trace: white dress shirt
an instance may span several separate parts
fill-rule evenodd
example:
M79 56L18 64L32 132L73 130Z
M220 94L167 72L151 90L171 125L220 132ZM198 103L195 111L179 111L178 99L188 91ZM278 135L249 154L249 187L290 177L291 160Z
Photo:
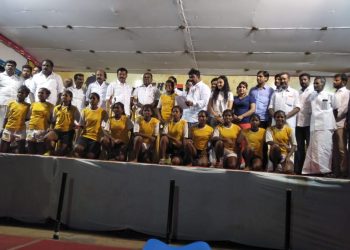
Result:
M222 91L220 91L215 102L216 103L213 103L212 107L215 112L222 116L223 112L224 111L229 107L227 106L229 101L233 102L233 94L232 92L228 92L228 97L225 103L224 96L224 95ZM212 99L212 94L211 97Z
M152 104L154 101L159 100L160 96L160 92L158 88L155 87L151 84L150 83L147 87L144 85L143 85L139 87L134 90L133 97L138 99L138 102L142 105L148 104Z
M118 79L114 82L110 83L107 89L106 97L106 101L111 99L111 104L119 102L123 103L124 107L125 114L128 116L130 115L130 104L132 93L132 88L129 84L125 83L121 83Z
M28 87L28 88L33 95L34 98L35 92L35 86L33 81L33 77L30 78L25 80L23 84L27 87ZM29 103L30 105L31 103L29 96L25 99L25 102Z
M348 113L349 94L349 90L344 86L344 87L337 89L334 95L337 108L338 112L337 117L338 122L337 120L336 124L337 128L344 128L344 124L346 119L347 111Z
M39 101L38 97L38 93L40 88L44 88L48 89L51 93L47 100L49 102L54 105L58 104L57 103L59 93L60 94L63 92L64 88L63 82L61 76L53 72L47 77L41 72L36 74L33 77L33 81L35 92L34 91L35 101Z
M77 107L80 113L84 107L85 109L85 103L86 99L84 90L82 88L78 89L73 85L72 87L67 88L67 90L70 90L72 92L73 96L72 102L71 103L72 105Z
M96 81L93 83L89 84L88 88L86 92L86 101L89 101L89 97L91 93L96 93L99 95L100 99L98 106L104 109L106 108L106 94L108 86L108 85L105 81L101 84L100 84Z
M287 88L280 91L275 91L272 96L271 99L270 103L269 108L272 108L275 112L279 110L285 111L286 115L295 108L300 108L299 98L299 94L298 91L290 87ZM286 121L291 128L295 129L296 125L296 115L295 115L291 117Z
M336 104L334 94L323 91L319 93L315 91L308 98L311 104L311 113L312 111L310 126L310 131L325 130L334 130L336 127L335 119L332 110L336 108Z
M309 101L307 101L309 96L314 92L313 84L312 86L311 83L304 91L300 90L299 91L299 96L300 110L297 114L297 126L300 127L305 127L310 126L311 112L311 105Z
M188 113L189 116L187 121L193 123L198 122L198 115L199 111L203 110L207 110L207 106L211 95L211 91L210 88L203 82L201 81L196 84L192 86L191 87L187 96L187 98L186 96L187 101L190 101L194 104L188 108Z
M19 87L23 84L23 80L21 78L14 74L15 75L10 76L5 72L2 73L0 73L0 105L7 105L9 101L18 99L17 98L17 92Z

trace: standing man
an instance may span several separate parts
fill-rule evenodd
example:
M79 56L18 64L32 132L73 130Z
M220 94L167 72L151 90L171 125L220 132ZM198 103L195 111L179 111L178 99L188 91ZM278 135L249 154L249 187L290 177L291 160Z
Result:
M72 105L76 106L78 109L80 113L85 106L85 93L82 87L84 82L84 76L82 73L78 73L74 75L74 83L72 87L68 88L73 94Z
M289 86L290 75L286 72L281 73L281 91L275 91L272 96L269 106L269 111L272 118L275 111L281 110L286 113L286 121L295 134L296 122L296 115L300 110L299 95L298 91L294 89Z
M22 79L15 74L16 67L17 63L16 62L12 60L8 60L5 64L5 71L2 73L0 73L0 128L4 127L3 126L4 119L6 114L7 106L8 102L12 100L16 100L17 95L17 91L18 89L23 83ZM2 131L0 131L1 135Z
M106 72L102 69L100 69L96 71L96 81L92 83L89 84L86 93L86 106L88 106L89 101L89 97L91 93L96 93L99 95L100 99L98 106L104 109L106 109L106 94L108 86L108 85L105 80L106 80Z
M294 170L296 174L301 174L302 168L305 158L306 148L308 147L310 138L310 130L311 108L311 104L308 100L309 97L314 91L313 85L310 85L310 75L306 73L302 73L304 74L299 75L299 80L301 88L299 92L300 111L297 115L296 137L297 145L297 150L295 156L294 166Z
M47 88L51 93L47 100L49 102L54 105L58 104L60 101L60 96L64 89L63 82L61 76L53 72L54 65L52 61L48 59L45 59L42 63L42 72L38 73L33 76L33 90L31 90L34 95L36 101L39 101L38 97L38 93L40 88Z
M24 82L24 85L31 91L28 96L25 100L25 102L29 103L33 103L35 99L33 94L32 92L34 88L34 83L32 77L32 68L31 66L26 64L22 66L22 72L21 76Z
M194 124L198 123L198 115L199 111L203 110L207 110L208 103L210 98L211 92L210 88L202 81L201 80L200 75L200 71L192 68L188 73L189 79L192 83L192 85L187 96L186 97L186 103L189 108L189 110L187 113L188 117L188 121L189 127L193 126Z
M132 88L126 81L128 74L128 72L126 68L121 67L117 69L117 80L114 82L110 83L107 89L106 97L107 109L109 110L112 104L119 102L123 103L124 107L125 114L130 117L130 107L132 91Z
M347 74L336 74L333 79L333 85L336 90L335 95L335 100L337 109L335 111L336 129L333 135L333 153L332 162L333 174L337 177L346 178L349 174L349 167L347 164L347 155L346 153L347 149L346 145L347 137L345 126L345 122L348 109L349 95L349 91L346 87L348 79Z
M267 71L259 71L257 74L257 86L254 87L250 89L249 95L254 98L255 98L256 102L256 109L255 113L259 116L261 121L259 126L266 129L270 124L270 119L268 109L271 97L274 91L271 87L267 85L267 81L269 80L269 72Z

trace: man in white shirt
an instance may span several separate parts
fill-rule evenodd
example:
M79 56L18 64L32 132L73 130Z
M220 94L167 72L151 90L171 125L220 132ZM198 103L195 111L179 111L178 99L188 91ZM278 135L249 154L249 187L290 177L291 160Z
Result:
M33 84L34 86L32 90L31 90L34 95L36 101L39 101L38 97L38 93L40 88L44 88L48 89L51 93L47 100L49 102L54 105L57 105L60 101L60 96L64 89L62 78L57 74L53 72L54 65L52 61L48 59L46 59L42 62L41 67L42 65L42 72L38 73L33 76Z
M347 149L346 145L347 139L347 135L345 127L345 122L348 109L349 95L349 91L346 87L348 79L347 74L336 74L333 79L333 85L336 90L335 95L335 101L337 105L337 108L335 112L336 125L336 129L333 135L333 151L332 164L333 174L337 177L346 178L349 174L349 168L347 158Z
M6 113L7 105L9 101L18 99L17 98L17 91L19 87L23 84L23 80L15 74L15 72L17 64L16 62L12 60L8 60L5 64L5 72L1 73L0 74L0 132L1 132L3 125L4 120Z
M32 67L29 65L27 64L22 66L22 71L21 76L24 82L23 84L27 87L28 87L30 91L32 91L34 87L34 85L32 77ZM29 103L33 103L35 99L33 93L31 92L25 100L25 102Z
M301 88L299 92L300 111L297 115L297 124L295 134L296 132L297 150L295 155L294 168L294 172L297 174L301 174L302 168L305 158L306 149L309 144L310 136L310 130L311 108L311 104L308 100L309 96L314 92L313 84L310 84L310 80L311 76L307 73L303 73L299 75L299 80Z
M132 88L126 81L128 73L127 69L122 67L117 69L117 77L118 79L114 82L110 83L107 89L106 97L107 109L109 110L110 106L115 103L119 102L123 104L125 113L128 116L130 116L130 107L132 91Z
M186 97L186 104L189 108L188 107L189 111L187 113L188 117L188 121L189 127L193 126L194 124L198 123L198 115L199 111L203 110L207 110L208 103L210 98L211 92L210 88L205 83L201 81L200 76L200 71L192 68L188 73L189 77L189 79L192 83L192 87L191 87L187 96Z
M160 93L159 89L152 85L153 77L153 76L150 72L146 72L143 76L143 85L135 89L133 93L133 103L136 104L137 110L137 115L141 109L143 105L150 104L155 109L157 106L160 97Z
M275 91L272 96L270 101L269 108L270 115L272 118L275 111L281 110L286 113L286 121L292 129L295 134L296 120L296 114L300 111L299 95L298 91L294 89L289 86L290 75L286 72L280 73L281 81L281 91ZM274 119L273 122L274 125Z
M104 109L106 109L106 94L108 86L109 85L105 82L106 78L106 72L102 69L100 69L96 71L96 81L90 84L89 84L88 88L86 92L86 106L87 106L89 101L89 97L91 93L96 93L99 95L100 99L99 104L98 106Z
M86 98L85 97L85 93L83 89L82 88L84 81L84 76L82 73L78 73L74 75L74 83L71 87L67 88L67 89L71 91L73 95L72 104L78 108L78 109L80 113L85 106L85 102Z

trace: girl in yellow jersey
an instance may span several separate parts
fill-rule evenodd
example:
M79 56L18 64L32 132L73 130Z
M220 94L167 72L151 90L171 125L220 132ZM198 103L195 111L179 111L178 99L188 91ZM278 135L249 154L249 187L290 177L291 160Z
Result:
M269 157L270 161L268 167L268 171L274 171L288 173L293 173L294 165L293 159L293 154L296 149L296 141L295 136L292 130L286 123L286 115L284 111L279 110L274 113L274 118L276 122L276 125L268 128L266 131L266 142L270 147L269 153Z
M175 83L171 80L167 80L165 83L165 87L166 93L161 95L158 104L157 109L158 107L158 119L162 122L160 123L164 124L170 121L172 117L172 108L174 107L175 103L175 99L176 95L174 91L175 87Z
M112 105L111 110L114 115L110 117L105 128L105 135L103 139L103 146L108 153L108 159L113 158L118 161L126 161L127 157L127 150L130 138L129 135L133 126L132 122L125 114L124 110L124 106L121 102L117 102Z
M180 106L174 106L172 109L172 121L171 121L165 125L160 142L160 160L159 164L165 164L166 158L165 160L166 154L170 155L172 165L178 165L182 164L182 157L181 157L184 153L184 141L188 136L188 125L186 120L181 119L183 111Z
M151 162L152 154L154 154L155 150L157 136L159 135L159 120L152 117L152 105L144 105L142 109L142 116L137 119L134 125L134 147L133 145L134 158L131 162L137 162L139 161L148 163Z
M54 108L53 114L53 118L54 130L51 131L45 136L48 142L48 147L50 147L50 152L55 155L62 156L68 154L72 148L72 142L74 137L75 131L74 129L80 118L80 114L77 108L71 104L73 96L72 92L68 90L64 90L61 96L62 103ZM57 146L56 145L57 142L59 142Z
M82 110L79 126L80 128L78 133L81 134L78 139L74 149L74 153L76 157L85 157L90 159L94 159L98 158L101 150L100 141L103 134L102 126L102 122L106 122L108 119L108 115L106 111L98 106L100 100L100 96L96 93L92 92L89 96L90 107L86 107L86 108Z
M184 163L188 165L196 165L205 167L209 167L208 148L208 144L212 137L213 132L213 128L206 124L208 119L208 115L207 111L201 110L198 114L198 124L191 127L190 132L189 140L185 141L185 156Z
M240 136L241 128L232 122L233 117L232 110L226 109L223 113L223 123L217 126L214 131L213 137L213 141L216 159L215 167L222 167L232 169L238 169L240 161L238 159L238 154L240 146L239 144L238 137Z
M25 98L29 95L30 91L27 87L23 85L23 86L19 87L17 94L17 101L10 101L7 107L7 110L4 121L0 147L1 152L6 153L10 152L10 146L11 142L16 141L17 143L17 153L21 154L25 153L25 145L26 133L25 122L28 117L29 110L31 105L25 102Z
M38 96L39 102L35 102L31 104L30 110L30 114L29 125L27 132L27 137L26 139L28 143L28 153L33 154L43 154L46 152L45 137L52 122L52 117L54 105L46 101L50 94L49 90L45 88L40 88L38 92Z
M250 124L251 128L244 129L242 132L242 138L245 142L245 147L243 150L242 155L245 161L246 165L246 169L257 171L263 170L263 148L265 141L265 129L260 127L260 118L258 114L253 114L250 118Z

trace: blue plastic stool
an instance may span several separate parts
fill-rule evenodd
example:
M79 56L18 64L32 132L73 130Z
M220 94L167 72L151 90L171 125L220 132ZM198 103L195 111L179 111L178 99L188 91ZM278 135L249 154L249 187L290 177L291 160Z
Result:
M201 241L199 241L183 246L170 246L163 242L156 239L149 239L146 243L143 248L143 250L211 250L210 246L205 242Z

